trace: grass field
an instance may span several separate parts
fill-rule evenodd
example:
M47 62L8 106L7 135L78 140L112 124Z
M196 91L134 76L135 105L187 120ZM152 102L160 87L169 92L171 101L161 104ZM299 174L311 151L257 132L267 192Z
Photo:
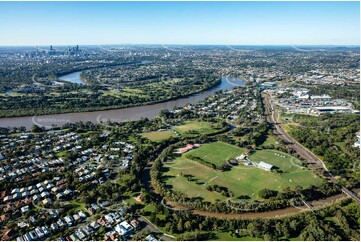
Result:
M235 146L222 142L216 142L212 143L202 145L200 148L188 152L188 154L193 156L198 157L210 163L214 164L218 166L225 164L226 160L234 159L235 158L240 155L244 152L244 149Z
M151 140L155 142L159 142L170 138L171 137L176 135L171 131L173 130L167 130L165 131L157 131L153 132L143 133L142 136Z
M110 91L106 91L101 95L104 96L112 96L120 98L122 97L126 97L135 96L145 98L149 98L149 95L144 94L142 90L126 88L124 88L120 91L113 91L115 90Z
M195 136L212 133L216 130L213 126L212 123L200 121L187 121L183 123L185 124L175 126L170 130L162 131L158 131L143 133L142 136L151 140L155 142L160 142L169 138L177 136L177 134L182 136L185 137L190 137Z
M249 156L249 160L258 162L262 161L266 162L275 166L282 170L281 178L289 182L290 186L292 186L291 184L295 183L303 187L306 187L319 182L320 180L316 178L314 174L301 166L301 162L299 160L292 156L282 152L274 150L260 150Z
M206 201L215 202L217 199L222 200L228 199L219 193L209 191L205 188L209 184L216 184L227 188L234 193L236 198L242 195L247 195L254 199L262 200L257 194L259 190L266 188L276 190L280 190L285 188L298 186L307 187L312 184L320 183L322 180L314 176L311 171L299 167L300 161L293 157L281 152L272 150L258 150L248 158L252 161L265 161L278 167L285 172L280 173L265 171L255 167L240 165L232 167L229 171L221 171L213 169L186 158L187 153L176 159L172 162L168 162L165 164L163 176L167 185L176 191L181 192L189 197L201 197ZM207 161L215 163L223 162L228 158L242 154L242 149L231 145L219 142L204 145L198 149L190 152L200 155ZM274 154L276 153L282 155L282 157Z
M173 127L173 129L181 135L184 136L191 136L207 134L214 132L215 130L212 125L212 124L208 122L198 121L186 121L184 124Z
M267 145L272 145L277 146L278 144L274 136L272 135L268 135L266 140L265 141L262 145L269 146Z

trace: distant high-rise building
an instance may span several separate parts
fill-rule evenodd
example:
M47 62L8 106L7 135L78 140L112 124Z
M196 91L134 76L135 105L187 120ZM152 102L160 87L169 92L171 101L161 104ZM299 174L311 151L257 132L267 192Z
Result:
M50 50L53 50L53 46L51 44L50 46Z

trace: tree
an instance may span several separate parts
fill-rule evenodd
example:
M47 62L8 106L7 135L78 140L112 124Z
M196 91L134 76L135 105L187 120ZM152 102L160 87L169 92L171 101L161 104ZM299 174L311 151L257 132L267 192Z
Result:
M31 131L35 133L38 133L43 131L43 128L42 128L37 125L33 125L32 130Z
M178 232L181 232L179 233L183 232L184 228L183 230L183 220L181 219L179 219L179 221L177 225L177 228Z
M187 231L191 230L192 226L191 222L190 221L186 221L184 225L185 230Z
M263 198L268 199L268 198L277 196L278 192L274 190L266 189L267 188L260 190L258 193L259 196Z

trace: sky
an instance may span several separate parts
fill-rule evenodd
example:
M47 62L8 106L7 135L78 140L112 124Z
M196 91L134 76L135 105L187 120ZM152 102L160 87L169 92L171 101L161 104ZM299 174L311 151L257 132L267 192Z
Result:
M253 45L360 45L360 2L0 2L0 45L60 45L147 44L168 44Z

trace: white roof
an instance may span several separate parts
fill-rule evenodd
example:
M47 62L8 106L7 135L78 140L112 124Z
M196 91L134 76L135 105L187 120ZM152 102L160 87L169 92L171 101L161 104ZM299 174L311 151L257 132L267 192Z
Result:
M307 94L303 94L305 95L300 95L299 94L298 99L308 99L309 97L309 95Z
M260 166L266 169L270 169L274 166L273 165L266 163L262 161L257 165Z
M350 109L349 107L341 106L324 106L322 107L315 107L315 109L320 110L330 110L328 109L337 110L350 110Z
M120 227L121 225L124 229L128 230L132 229L132 226L126 221L124 221L120 223Z
M321 99L326 98L330 99L331 97L329 95L325 94L321 95L313 95L312 94L311 99Z

